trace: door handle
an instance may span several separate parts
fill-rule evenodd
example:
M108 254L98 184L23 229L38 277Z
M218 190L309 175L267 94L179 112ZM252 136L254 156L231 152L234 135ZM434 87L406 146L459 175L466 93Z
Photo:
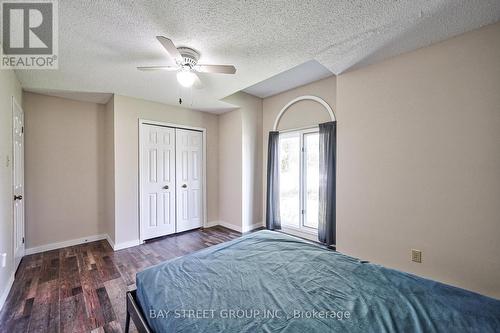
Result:
M165 189L169 189L169 187L170 186L166 185L162 188Z
M183 184L182 187L183 188L187 188L187 184Z
M21 195L14 195L14 200L22 200L23 198L23 196Z

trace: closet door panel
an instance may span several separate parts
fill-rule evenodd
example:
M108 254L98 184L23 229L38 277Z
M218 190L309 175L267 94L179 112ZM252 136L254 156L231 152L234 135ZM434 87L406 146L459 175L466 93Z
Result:
M175 232L175 206L176 202L175 179L175 129L171 128L146 124L141 124L140 183L141 187L140 202L140 213L141 237L143 240L170 234Z
M202 187L203 183L202 179L203 143L203 136L201 132L192 130L176 129L176 155L177 211L177 232L180 232L200 227L202 226Z

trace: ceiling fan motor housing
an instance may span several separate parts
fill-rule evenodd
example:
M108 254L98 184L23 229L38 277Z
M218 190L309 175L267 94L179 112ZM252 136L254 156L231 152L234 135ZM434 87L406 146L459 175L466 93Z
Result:
M191 48L185 47L179 47L178 50L182 57L183 61L184 62L179 65L184 66L189 66L190 68L194 67L197 63L200 57L200 53L195 50Z

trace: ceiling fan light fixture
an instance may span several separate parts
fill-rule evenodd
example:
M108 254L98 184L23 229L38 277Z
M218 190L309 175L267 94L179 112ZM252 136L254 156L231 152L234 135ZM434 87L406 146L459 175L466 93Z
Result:
M154 71L159 70L176 71L177 80L182 87L189 88L193 86L198 89L202 88L203 84L197 73L206 73L235 74L236 68L232 65L197 64L201 54L194 49L187 47L176 47L172 40L163 36L156 36L157 39L161 44L167 53L171 64L164 66L143 66L137 67L138 70L143 71Z
M196 79L196 74L195 74L189 70L182 70L178 72L177 73L177 79L180 85L187 88L191 87L194 83Z

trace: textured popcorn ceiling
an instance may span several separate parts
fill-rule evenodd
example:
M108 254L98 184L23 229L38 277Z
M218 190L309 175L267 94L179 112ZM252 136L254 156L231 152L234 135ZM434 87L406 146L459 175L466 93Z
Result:
M179 96L184 98L183 106L214 112L222 112L233 107L220 99L312 59L316 60L335 74L430 44L500 20L500 0L406 0L272 1L145 1L115 0L111 1L63 0L59 2L59 70L49 71L34 70L17 72L23 87L37 91L50 90L115 93L176 105ZM216 64L234 64L237 68L236 75L200 75L205 85L204 89L180 89L173 72L138 72L136 66L167 64L164 51L154 36L162 34L172 39L177 46L190 46L202 52L201 63Z

